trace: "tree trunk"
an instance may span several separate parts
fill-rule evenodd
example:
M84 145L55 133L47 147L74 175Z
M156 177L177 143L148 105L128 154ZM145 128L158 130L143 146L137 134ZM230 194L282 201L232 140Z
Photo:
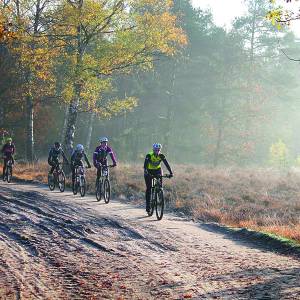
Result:
M33 125L34 119L34 109L33 100L31 96L26 96L27 117L27 159L29 162L33 162L35 157L34 156L34 129Z
M89 151L91 144L91 140L93 129L94 121L95 117L95 113L93 113L95 112L91 113L89 120L88 131L86 142L86 151Z
M76 61L76 65L75 78L73 83L74 89L74 95L72 100L69 106L68 113L66 130L65 137L65 146L67 151L71 154L73 150L73 146L77 120L78 114L78 110L80 102L81 90L81 77L82 61L84 53L84 45L82 41L82 35L81 31L82 31L81 25L77 25L77 38ZM78 1L78 10L81 13L83 2L82 0Z
M66 131L68 118L69 108L67 105L65 109L64 122L63 127L62 127L60 140L62 144L64 141L64 139Z

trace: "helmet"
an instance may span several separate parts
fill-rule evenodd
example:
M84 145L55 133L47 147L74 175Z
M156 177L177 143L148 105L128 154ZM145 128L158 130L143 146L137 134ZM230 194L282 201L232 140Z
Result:
M56 148L60 148L61 146L60 142L55 142L54 145Z
M153 146L153 150L160 150L162 147L162 145L158 143L154 143Z
M104 142L108 142L108 138L106 137L100 137L99 140L100 143Z
M11 139L10 137L5 140L8 142L12 142L12 137Z
M84 150L84 146L82 144L78 144L76 147L76 150L79 151L83 151Z

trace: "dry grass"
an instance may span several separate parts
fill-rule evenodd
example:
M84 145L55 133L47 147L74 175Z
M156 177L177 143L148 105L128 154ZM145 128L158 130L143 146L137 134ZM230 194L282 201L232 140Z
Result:
M277 234L289 238L300 241L300 171L295 169L285 173L281 173L272 169L255 169L223 168L213 169L183 165L177 165L174 169L175 177L171 180L165 180L165 193L169 210L181 212L197 220L217 222L226 225L248 228ZM114 197L135 202L144 203L144 183L142 166L121 164L110 172ZM47 172L49 168L46 162L35 165L16 165L14 173L18 178L29 180L47 181ZM87 172L91 192L93 190L96 171L92 169Z

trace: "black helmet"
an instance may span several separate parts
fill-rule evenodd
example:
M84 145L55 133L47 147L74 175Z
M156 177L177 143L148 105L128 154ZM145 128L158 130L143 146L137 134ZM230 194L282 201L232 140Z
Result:
M54 144L55 148L60 148L61 146L60 142L55 142Z

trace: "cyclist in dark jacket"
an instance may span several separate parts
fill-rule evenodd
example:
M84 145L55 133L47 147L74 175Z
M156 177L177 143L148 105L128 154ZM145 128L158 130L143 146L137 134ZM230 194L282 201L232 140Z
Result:
M84 148L82 144L78 144L72 154L71 159L72 178L72 184L74 184L75 178L75 170L77 166L84 166L83 162L83 158L90 169L91 167L91 166L87 157L84 151Z
M3 180L4 178L5 171L6 169L7 163L10 159L12 162L12 164L14 164L14 160L13 155L15 154L15 150L16 150L15 146L12 142L12 138L7 138L6 143L7 144L4 144L1 150L1 152L3 156L4 163L3 168Z
M173 173L169 164L164 154L161 153L162 144L156 143L154 144L153 145L153 150L147 154L144 163L144 176L146 187L146 211L149 212L150 208L151 184L152 186L152 177L161 176L162 174L161 166L161 162L163 162L169 172L170 179L173 175Z
M60 143L59 142L55 142L53 147L50 149L48 157L48 163L51 167L51 169L48 174L52 174L54 170L57 166L59 163L59 158L61 155L68 165L68 160L65 155Z

